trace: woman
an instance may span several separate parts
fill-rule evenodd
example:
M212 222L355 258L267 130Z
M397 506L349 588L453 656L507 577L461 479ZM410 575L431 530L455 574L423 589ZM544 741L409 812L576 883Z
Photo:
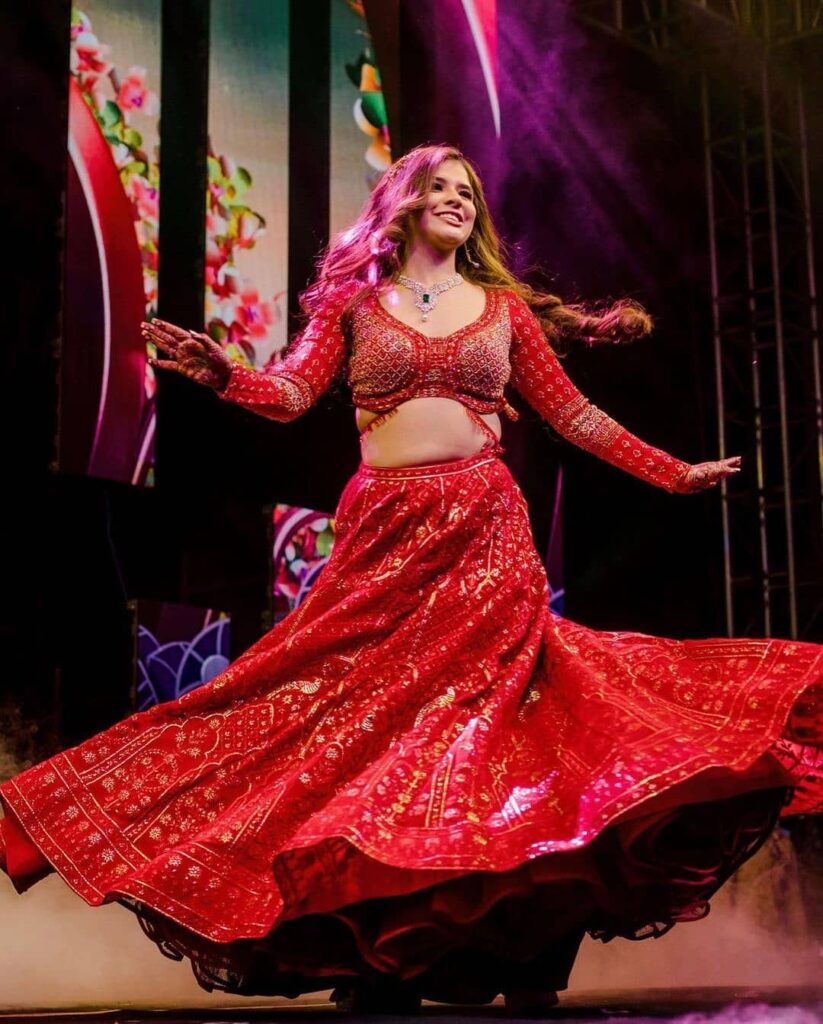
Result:
M210 339L158 321L144 328L167 358L156 361L271 419L287 421L305 412L345 366L356 406L364 460L339 500L333 556L305 603L213 681L179 700L140 713L0 786L8 871L20 891L53 868L91 905L116 899L131 907L165 954L190 957L200 984L236 992L295 994L337 986L338 1003L359 1009L414 1009L421 998L485 1002L504 992L511 1011L541 1013L564 987L582 934L639 937L706 914L708 898L768 834L795 781L790 763L820 745L822 647L778 640L675 640L592 630L548 613L546 575L532 543L523 498L499 457L500 414L515 415L502 394L508 380L567 439L644 479L679 494L710 486L739 469L739 458L690 466L639 440L586 400L563 373L551 344L575 337L617 342L644 334L651 324L641 309L624 301L597 315L532 291L505 270L477 174L457 150L430 145L410 152L385 174L355 224L332 243L304 300L309 325L285 359L263 374L231 363Z

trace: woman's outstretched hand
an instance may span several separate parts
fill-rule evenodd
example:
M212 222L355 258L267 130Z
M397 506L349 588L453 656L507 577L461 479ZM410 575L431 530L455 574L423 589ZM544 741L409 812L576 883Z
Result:
M701 463L691 466L685 478L686 488L688 492L703 490L715 485L723 479L740 471L741 463L741 456L737 456L726 459Z
M198 383L220 390L226 387L231 373L232 362L220 345L204 334L186 330L164 321L155 319L141 324L143 337L155 344L159 350L173 358L169 359L152 358L148 361L152 366L177 372Z

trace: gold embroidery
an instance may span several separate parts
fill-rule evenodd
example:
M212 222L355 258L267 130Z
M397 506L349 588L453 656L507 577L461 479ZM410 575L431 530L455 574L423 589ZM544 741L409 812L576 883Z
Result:
M425 705L419 712L415 719L415 727L418 727L431 712L436 709L447 707L453 703L456 697L454 687L449 686L444 694L440 695Z
M499 290L492 289L487 292L486 308L480 318L447 337L428 337L403 323L383 309L376 296L358 306L352 316L352 348L348 366L348 377L356 406L380 413L387 412L411 397L456 397L468 407L480 412L507 411L503 391L511 373L509 358L511 332L507 303Z
M620 425L581 394L562 406L555 421L555 425L558 431L569 440L591 451L611 448L622 430Z

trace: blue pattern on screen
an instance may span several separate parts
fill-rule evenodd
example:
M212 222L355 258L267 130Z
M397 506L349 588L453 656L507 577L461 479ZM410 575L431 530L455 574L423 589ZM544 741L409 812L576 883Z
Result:
M143 710L155 704L175 699L209 681L226 669L230 661L230 619L220 618L208 625L192 639L160 644L151 631L141 624L138 628L138 650L136 700L137 710Z

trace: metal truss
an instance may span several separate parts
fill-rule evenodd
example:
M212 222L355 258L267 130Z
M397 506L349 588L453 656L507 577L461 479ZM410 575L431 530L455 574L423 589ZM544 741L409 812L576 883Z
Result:
M721 487L725 611L727 634L814 638L823 624L823 397L806 111L802 75L804 63L823 53L823 0L583 0L574 7L581 20L618 37L684 74L699 102L702 119L719 453L744 455L750 471L732 487Z
M681 27L697 18L703 18L705 24L721 29L726 25L748 32L770 45L790 42L798 38L823 33L823 0L578 0L573 6L580 18L599 28L618 35L626 41L652 52L671 51L673 47L683 47L679 31Z

